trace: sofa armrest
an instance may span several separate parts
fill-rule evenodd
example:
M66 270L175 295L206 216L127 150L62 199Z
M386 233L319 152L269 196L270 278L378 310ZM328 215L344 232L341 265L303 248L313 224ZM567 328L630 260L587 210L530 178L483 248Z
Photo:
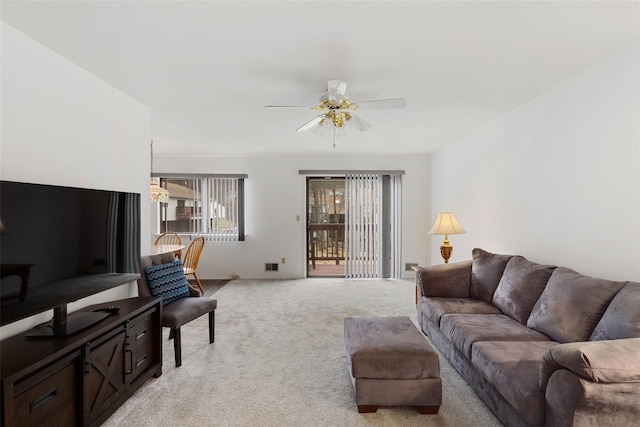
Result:
M472 260L465 261L418 268L416 272L416 283L419 296L432 297L461 298L470 298L471 269Z
M640 382L640 338L580 342L561 344L550 348L544 355L540 370L540 385L544 389L550 377L556 370L567 369L580 377L596 383L611 383Z
M567 369L559 369L553 373L549 380L545 395L545 427L605 426L628 426L637 425L640 418L640 382L598 383L587 380Z

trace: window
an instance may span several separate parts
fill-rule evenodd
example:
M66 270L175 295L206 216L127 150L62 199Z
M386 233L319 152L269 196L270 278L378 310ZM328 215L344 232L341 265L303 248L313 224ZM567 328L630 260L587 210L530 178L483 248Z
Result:
M160 227L159 233L170 232L202 236L207 240L220 241L244 241L244 180L246 175L173 175L162 174L160 178L160 185L168 190L170 195L169 203L159 203Z

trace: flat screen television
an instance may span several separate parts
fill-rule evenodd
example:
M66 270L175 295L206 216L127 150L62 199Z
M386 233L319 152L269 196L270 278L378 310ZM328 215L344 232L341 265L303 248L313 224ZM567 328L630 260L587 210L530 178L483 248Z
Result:
M140 252L140 194L123 192L6 181L0 182L0 317L2 326L53 308L54 312L53 320L34 330L34 335L69 335L110 315L105 312L67 314L67 304L77 300L138 279Z

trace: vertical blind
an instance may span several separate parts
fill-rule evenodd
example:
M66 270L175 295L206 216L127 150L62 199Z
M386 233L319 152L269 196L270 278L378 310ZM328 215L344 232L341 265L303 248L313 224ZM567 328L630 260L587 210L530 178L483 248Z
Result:
M396 278L401 278L402 272L401 265L402 267L402 238L402 194L401 187L402 175L389 175L390 183L390 234L389 238L390 244L390 273L389 277Z
M239 241L239 213L238 198L241 193L240 188L240 180L236 178L229 178L209 177L211 178L197 179L193 180L194 190L192 203L199 215L195 215L190 219L193 223L190 229L199 231L195 234L203 236L206 240L219 241Z
M381 267L379 254L380 248L380 227L381 205L380 201L382 194L380 175L356 174L348 174L345 178L345 189L347 205L345 222L346 226L346 278L375 278L381 276Z
M346 226L345 236L346 256L346 278L371 278L390 277L397 278L401 277L401 175L361 174L345 174Z

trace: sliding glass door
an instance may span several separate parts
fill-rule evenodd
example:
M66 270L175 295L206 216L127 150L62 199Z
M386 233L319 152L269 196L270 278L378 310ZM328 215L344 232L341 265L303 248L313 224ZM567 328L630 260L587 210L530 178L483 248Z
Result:
M345 231L345 196L344 191L345 181L344 177L322 177L320 178L307 178L307 235L308 249L307 276L312 277L345 277L345 254Z
M307 177L307 277L390 278L401 277L401 174L368 173L350 173L343 176L319 177Z
M379 278L400 277L401 251L401 182L400 175L371 174L347 174L345 186L346 212L346 236L345 240L346 254L346 277L353 278Z

